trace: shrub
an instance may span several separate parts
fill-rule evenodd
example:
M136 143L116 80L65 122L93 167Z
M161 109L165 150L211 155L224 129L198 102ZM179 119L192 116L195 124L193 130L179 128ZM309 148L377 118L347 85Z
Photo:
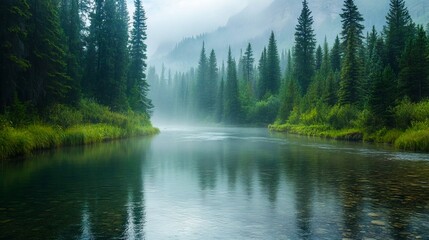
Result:
M49 110L48 121L49 123L60 126L64 128L66 128L79 124L81 124L83 120L83 116L81 112L61 104L56 104Z
M355 125L354 121L358 118L359 112L354 106L347 104L349 105L342 105L344 106L336 105L331 108L330 112L328 114L327 120L330 125L331 126L336 129L339 129L353 127L353 125Z
M268 123L272 123L275 119L277 117L277 113L280 106L280 102L278 98L278 97L273 96L269 96L266 100L263 100L256 102L255 106L250 110L249 117L248 117L250 122Z

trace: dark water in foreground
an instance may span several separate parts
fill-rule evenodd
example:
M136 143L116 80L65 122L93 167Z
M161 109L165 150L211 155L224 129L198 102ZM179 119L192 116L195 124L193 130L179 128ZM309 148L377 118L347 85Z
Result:
M4 163L0 165L0 239L255 239L362 239L366 238L387 239L429 239L429 155L403 153L369 145L330 141L269 133L264 129L221 128L185 130L161 128L162 134L151 138L132 139L84 147L67 148L38 154L19 163Z

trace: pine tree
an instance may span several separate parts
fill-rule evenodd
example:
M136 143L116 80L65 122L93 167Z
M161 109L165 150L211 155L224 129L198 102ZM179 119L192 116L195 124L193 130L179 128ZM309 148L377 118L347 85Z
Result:
M295 72L296 78L304 95L306 93L311 81L312 75L313 77L315 66L314 67L315 60L314 62L315 40L315 36L314 31L312 26L314 21L310 11L306 0L303 0L303 7L300 15L298 19L298 23L295 29Z
M146 29L147 31L145 12L141 2L141 0L134 0L135 11L133 17L133 27L131 32L130 49L130 64L128 72L127 94L130 107L135 111L150 114L153 107L152 102L148 97L149 87L145 72L147 67L147 46L145 42L147 38Z
M340 41L338 36L337 35L333 46L331 50L331 66L333 71L335 72L339 72L341 69L341 50Z
M216 93L218 82L218 71L216 55L214 51L215 50L212 50L209 57L208 64L208 82L206 87L207 95L207 100L209 116L210 114L212 117L215 112L216 98Z
M315 69L315 70L319 70L321 68L323 55L322 51L322 47L320 45L317 47L316 54Z
M240 122L241 108L239 100L238 84L236 67L236 63L232 56L231 52L231 48L229 48L227 66L227 78L225 90L225 100L224 105L225 109L224 114L225 121L228 123L236 123Z
M253 70L254 60L252 48L250 43L248 43L243 59L243 65L244 71L243 69L244 75L244 80L249 83L252 82L253 76Z
M56 1L48 0L29 0L31 14L29 30L30 29L28 37L32 40L28 42L28 58L32 67L27 72L27 80L25 84L24 100L31 100L41 109L55 103L62 102L64 103L68 97L71 84L71 78L67 75L66 62L67 49L65 43L66 41L60 26L60 21Z
M412 21L407 8L406 8L404 0L390 0L390 8L388 13L386 17L387 23L385 30L387 50L388 50L388 62L396 74L400 73L399 72L399 62L401 55L404 50L407 41L411 36L411 29Z
M29 5L27 0L17 0L15 1L0 1L0 21L2 25L0 29L0 74L1 78L0 85L0 114L4 111L6 107L12 103L14 96L18 95L18 87L26 85L21 83L20 78L31 66L25 54L28 38L28 29L25 22L30 18L31 14Z
M428 79L429 71L429 60L427 56L428 40L425 32L422 26L417 26L417 33L415 38L409 41L402 56L400 68L402 69L399 75L399 89L400 97L408 96L413 102L418 102L424 98L429 96L429 83Z
M221 80L217 96L217 106L216 110L215 119L217 122L222 122L224 117L224 97L225 99L224 90L225 86L224 85L224 79L222 76Z
M258 89L258 93L259 99L262 99L263 98L267 88L267 84L266 86L268 80L266 79L267 77L267 51L265 47L264 47L263 51L262 51L258 66L259 74Z
M205 45L204 42L201 50L198 68L197 82L196 84L197 104L198 112L204 117L206 117L208 112L208 108L207 110L208 104L207 105L208 98L207 93L208 71L208 61L205 50Z
M72 79L70 93L70 99L67 100L71 103L77 103L80 98L81 90L82 67L83 55L83 45L81 33L83 24L80 17L79 12L79 0L61 0L61 8L60 12L61 24L64 34L66 37L66 43L68 51L66 59L67 73Z
M363 38L362 33L364 27L361 23L363 19L356 6L352 0L345 0L343 11L340 15L342 19L343 26L342 33L343 43L345 47L344 60L341 70L341 77L339 93L339 100L340 104L356 104L360 101L358 93L361 75L362 75L362 60L359 55L359 50L361 49L362 39Z
M266 67L266 87L264 95L268 93L269 94L277 94L279 91L281 79L280 62L278 52L277 45L274 34L272 31L269 41L269 43L267 52Z

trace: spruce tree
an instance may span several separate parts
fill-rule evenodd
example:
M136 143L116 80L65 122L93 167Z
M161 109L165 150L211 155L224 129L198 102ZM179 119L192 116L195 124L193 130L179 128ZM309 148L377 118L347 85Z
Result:
M316 52L315 69L316 70L320 70L322 63L323 54L322 51L322 47L319 45L317 48Z
M335 72L339 72L341 69L341 48L340 41L338 36L336 36L335 41L330 53L331 57L331 66L333 71Z
M424 98L429 96L429 83L428 79L429 71L429 60L427 56L428 40L425 32L422 26L417 26L417 33L413 40L409 40L409 41L402 56L401 63L401 71L399 75L399 91L400 97L408 97L414 102L418 102Z
M315 41L315 36L313 26L313 18L309 9L308 4L306 0L303 0L303 7L300 15L298 19L298 23L295 29L295 72L296 78L304 95L306 93L311 81L312 75L313 77L315 67L314 54L316 44Z
M360 81L362 73L362 60L359 55L359 51L361 47L363 35L362 34L364 27L361 23L363 19L356 6L353 0L345 0L341 15L343 27L342 30L342 35L343 43L345 47L344 52L344 60L341 69L341 76L339 94L339 100L340 104L356 104L360 101L358 93Z
M153 107L152 102L148 97L149 85L145 72L147 67L146 59L147 61L147 46L145 42L147 38L146 29L147 31L145 12L141 2L141 0L134 0L135 11L133 17L133 27L131 32L130 45L130 63L128 73L127 94L130 107L135 111L150 114Z
M28 42L28 57L31 67L27 73L27 80L25 83L25 100L31 100L41 109L52 104L60 102L65 103L69 96L69 92L72 80L67 74L66 64L67 50L65 43L65 38L61 29L58 11L57 2L52 0L29 0L31 16L29 20L30 24L28 38L32 40Z
M0 1L0 21L2 25L0 29L0 74L1 78L0 85L0 114L4 111L6 107L10 105L14 99L14 95L18 95L19 88L26 86L20 80L23 75L31 66L25 55L28 38L27 38L29 29L28 29L26 24L31 15L30 11L30 7L27 0L18 0L14 1Z
M259 72L258 89L258 93L259 99L262 99L264 97L267 87L267 51L265 47L264 48L261 54L258 67Z
M216 55L214 51L215 50L212 50L209 57L208 64L208 80L206 88L205 88L207 92L207 106L209 115L213 116L214 112L215 114L216 97L217 91L216 93L218 82L218 71Z
M67 73L72 79L70 93L70 98L68 101L71 103L76 103L80 99L81 89L82 66L83 56L83 45L81 33L83 24L80 17L79 12L79 0L61 0L60 8L61 6L60 14L61 24L64 34L66 37L66 45L68 50L66 58Z
M203 44L200 55L200 59L199 59L196 88L197 100L197 105L198 113L202 115L205 118L208 112L207 106L208 107L207 101L208 101L207 91L208 73L208 60L206 54L205 48L205 44L203 42Z
M387 56L388 58L388 62L396 74L400 73L399 72L399 62L401 55L404 50L407 41L411 36L411 29L412 21L407 8L406 8L404 0L390 0L390 8L388 13L386 17L387 23L385 30L387 50L388 50Z
M243 57L243 64L244 80L248 83L252 82L253 76L253 70L254 60L252 48L250 43L249 42Z
M274 32L272 32L270 37L269 42L267 53L266 66L266 74L267 74L265 79L266 83L266 88L264 94L277 94L279 91L281 79L280 61L278 53L277 44L275 39Z
M238 83L236 67L236 63L232 56L231 52L231 48L229 48L227 64L227 77L225 91L225 100L224 105L225 109L224 114L225 121L228 123L237 123L240 121L241 109L239 100Z

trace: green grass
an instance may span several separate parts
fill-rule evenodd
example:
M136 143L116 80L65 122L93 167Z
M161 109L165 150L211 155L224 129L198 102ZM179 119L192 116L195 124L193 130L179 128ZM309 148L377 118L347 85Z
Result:
M5 159L21 155L26 155L36 150L54 148L64 146L89 144L102 142L115 139L138 136L153 135L159 133L159 129L152 127L148 117L144 115L131 112L123 113L112 112L108 108L88 100L82 100L79 107L75 108L71 108L63 105L57 105L51 108L44 120L33 123L14 125L12 121L5 116L0 116L0 159Z
M343 140L356 141L361 141L363 138L363 134L360 130L351 128L352 129L341 129L339 130L330 128L329 126L323 125L303 125L297 124L299 125L289 124L274 124L269 126L269 129L273 131L284 132L308 136L313 136L331 139Z
M422 130L418 129L410 129L406 131L402 135L398 137L394 143L395 147L399 149L414 151L420 151L429 152L429 129Z

